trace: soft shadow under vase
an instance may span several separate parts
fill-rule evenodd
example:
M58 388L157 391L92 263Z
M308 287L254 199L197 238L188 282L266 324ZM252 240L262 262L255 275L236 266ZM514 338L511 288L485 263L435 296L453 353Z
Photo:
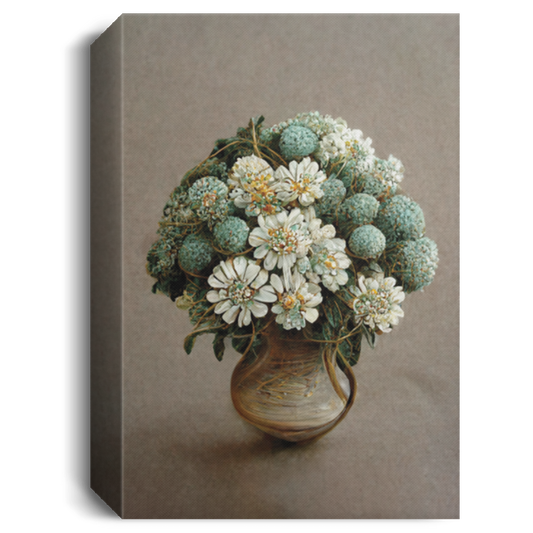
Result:
M356 380L349 365L341 371L336 364L334 345L306 340L301 332L284 339L278 327L274 325L264 337L256 358L243 356L232 373L231 393L234 406L241 417L264 432L287 441L300 442L320 437L335 427L345 416L353 403L356 392Z

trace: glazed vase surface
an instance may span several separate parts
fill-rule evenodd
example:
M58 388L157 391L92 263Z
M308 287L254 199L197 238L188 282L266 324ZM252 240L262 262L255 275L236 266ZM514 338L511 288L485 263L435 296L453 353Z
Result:
M306 340L302 333L285 338L276 325L264 338L256 357L245 356L241 358L232 375L231 392L234 405L241 417L264 432L286 441L299 442L315 439L330 431L346 414L353 402L356 390L356 381L349 366L341 371L336 363L334 352L330 345Z

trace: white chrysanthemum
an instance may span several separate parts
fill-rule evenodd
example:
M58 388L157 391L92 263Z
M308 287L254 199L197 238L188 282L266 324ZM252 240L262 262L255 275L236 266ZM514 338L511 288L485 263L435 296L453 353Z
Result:
M364 138L361 130L354 130L347 128L331 133L323 137L319 142L319 147L317 152L317 156L324 165L331 159L345 155L349 155L357 161L357 166L360 172L367 171L372 167L374 160L374 148L371 146L372 138Z
M353 308L357 317L366 325L373 330L378 329L382 332L391 332L391 325L397 325L400 317L404 317L404 313L399 304L406 298L401 286L395 287L396 280L392 277L384 278L383 274L376 273L373 277L367 277L360 275L358 279L358 287L353 287L352 291L356 296L353 303Z
M330 224L321 227L322 221L320 218L316 218L313 213L308 220L308 228L310 233L314 248L326 247L331 250L342 252L346 249L346 243L344 239L339 238L335 238L336 231L334 226Z
M347 255L341 251L330 250L326 246L314 252L310 260L311 267L314 274L320 276L321 283L332 292L336 292L339 288L347 283L349 278L345 269L350 267L351 261ZM316 279L312 274L308 276L312 281Z
M272 287L266 284L269 276L268 272L252 261L240 256L223 261L214 269L212 274L208 279L208 284L216 289L208 292L206 296L207 300L212 303L216 303L215 314L221 314L224 321L230 324L238 318L238 326L242 327L250 324L252 314L258 318L265 316L269 307L262 302L274 302L277 298Z
M285 211L276 215L264 217L261 214L258 218L259 227L250 232L249 241L250 245L256 247L254 258L264 260L263 265L266 270L273 270L276 266L283 270L285 278L290 276L290 270L298 258L305 257L312 242L304 217L299 208L293 208L289 214Z
M347 255L344 252L346 248L346 240L339 238L335 238L336 231L334 226L330 224L321 227L322 222L321 218L311 217L308 227L313 243L310 249L310 256L309 261L298 260L297 268L300 273L305 273L309 280L315 283L321 283L333 292L337 291L339 287L346 284L348 280L348 275L345 270L350 266L351 262Z
M327 135L319 141L319 147L317 152L317 156L324 165L327 161L345 153L346 149L346 146L341 133L335 132Z
M319 165L306 156L300 163L293 161L289 164L289 168L282 166L278 167L275 173L275 177L281 182L279 191L277 194L281 201L286 204L297 199L302 206L308 206L325 194L319 185L326 180L327 176L319 169Z
M239 158L232 168L228 178L228 184L231 190L230 195L237 207L244 209L249 216L256 216L260 214L272 214L281 211L281 201L277 198L280 182L274 176L274 171L266 161L254 155Z
M318 228L311 231L311 235L314 243L320 244L331 239L335 237L336 231L334 226L330 224L326 224L323 228Z
M277 315L276 322L283 325L285 330L296 329L300 330L305 327L306 321L312 323L316 321L319 315L316 306L322 302L322 297L319 287L312 283L308 283L300 273L296 272L288 279L283 280L275 274L271 274L270 282L277 293L277 303L272 306L272 312Z

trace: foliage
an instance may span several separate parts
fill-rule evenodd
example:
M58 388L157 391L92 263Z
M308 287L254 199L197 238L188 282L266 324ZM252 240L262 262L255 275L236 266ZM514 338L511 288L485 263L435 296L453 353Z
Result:
M358 363L363 336L373 348L378 334L390 331L397 323L404 294L427 287L434 279L438 258L437 245L425 235L425 222L421 207L409 197L397 193L405 171L400 160L391 156L386 160L375 157L371 139L348 127L345 121L311 111L267 128L262 116L252 118L246 127L239 127L234 136L218 139L208 157L186 173L164 206L156 240L147 253L147 273L155 279L152 292L164 294L188 312L193 329L184 342L184 350L190 354L199 335L213 334L213 350L218 361L222 359L229 339L233 348L251 362L257 355L267 328L276 322L284 335L299 334L334 350L341 365Z

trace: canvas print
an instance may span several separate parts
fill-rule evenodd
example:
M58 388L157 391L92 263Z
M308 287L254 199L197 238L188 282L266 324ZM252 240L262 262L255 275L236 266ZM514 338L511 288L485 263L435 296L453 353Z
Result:
M458 289L458 15L344 15L123 15L93 44L92 81L92 251L92 488L123 518L458 518Z

